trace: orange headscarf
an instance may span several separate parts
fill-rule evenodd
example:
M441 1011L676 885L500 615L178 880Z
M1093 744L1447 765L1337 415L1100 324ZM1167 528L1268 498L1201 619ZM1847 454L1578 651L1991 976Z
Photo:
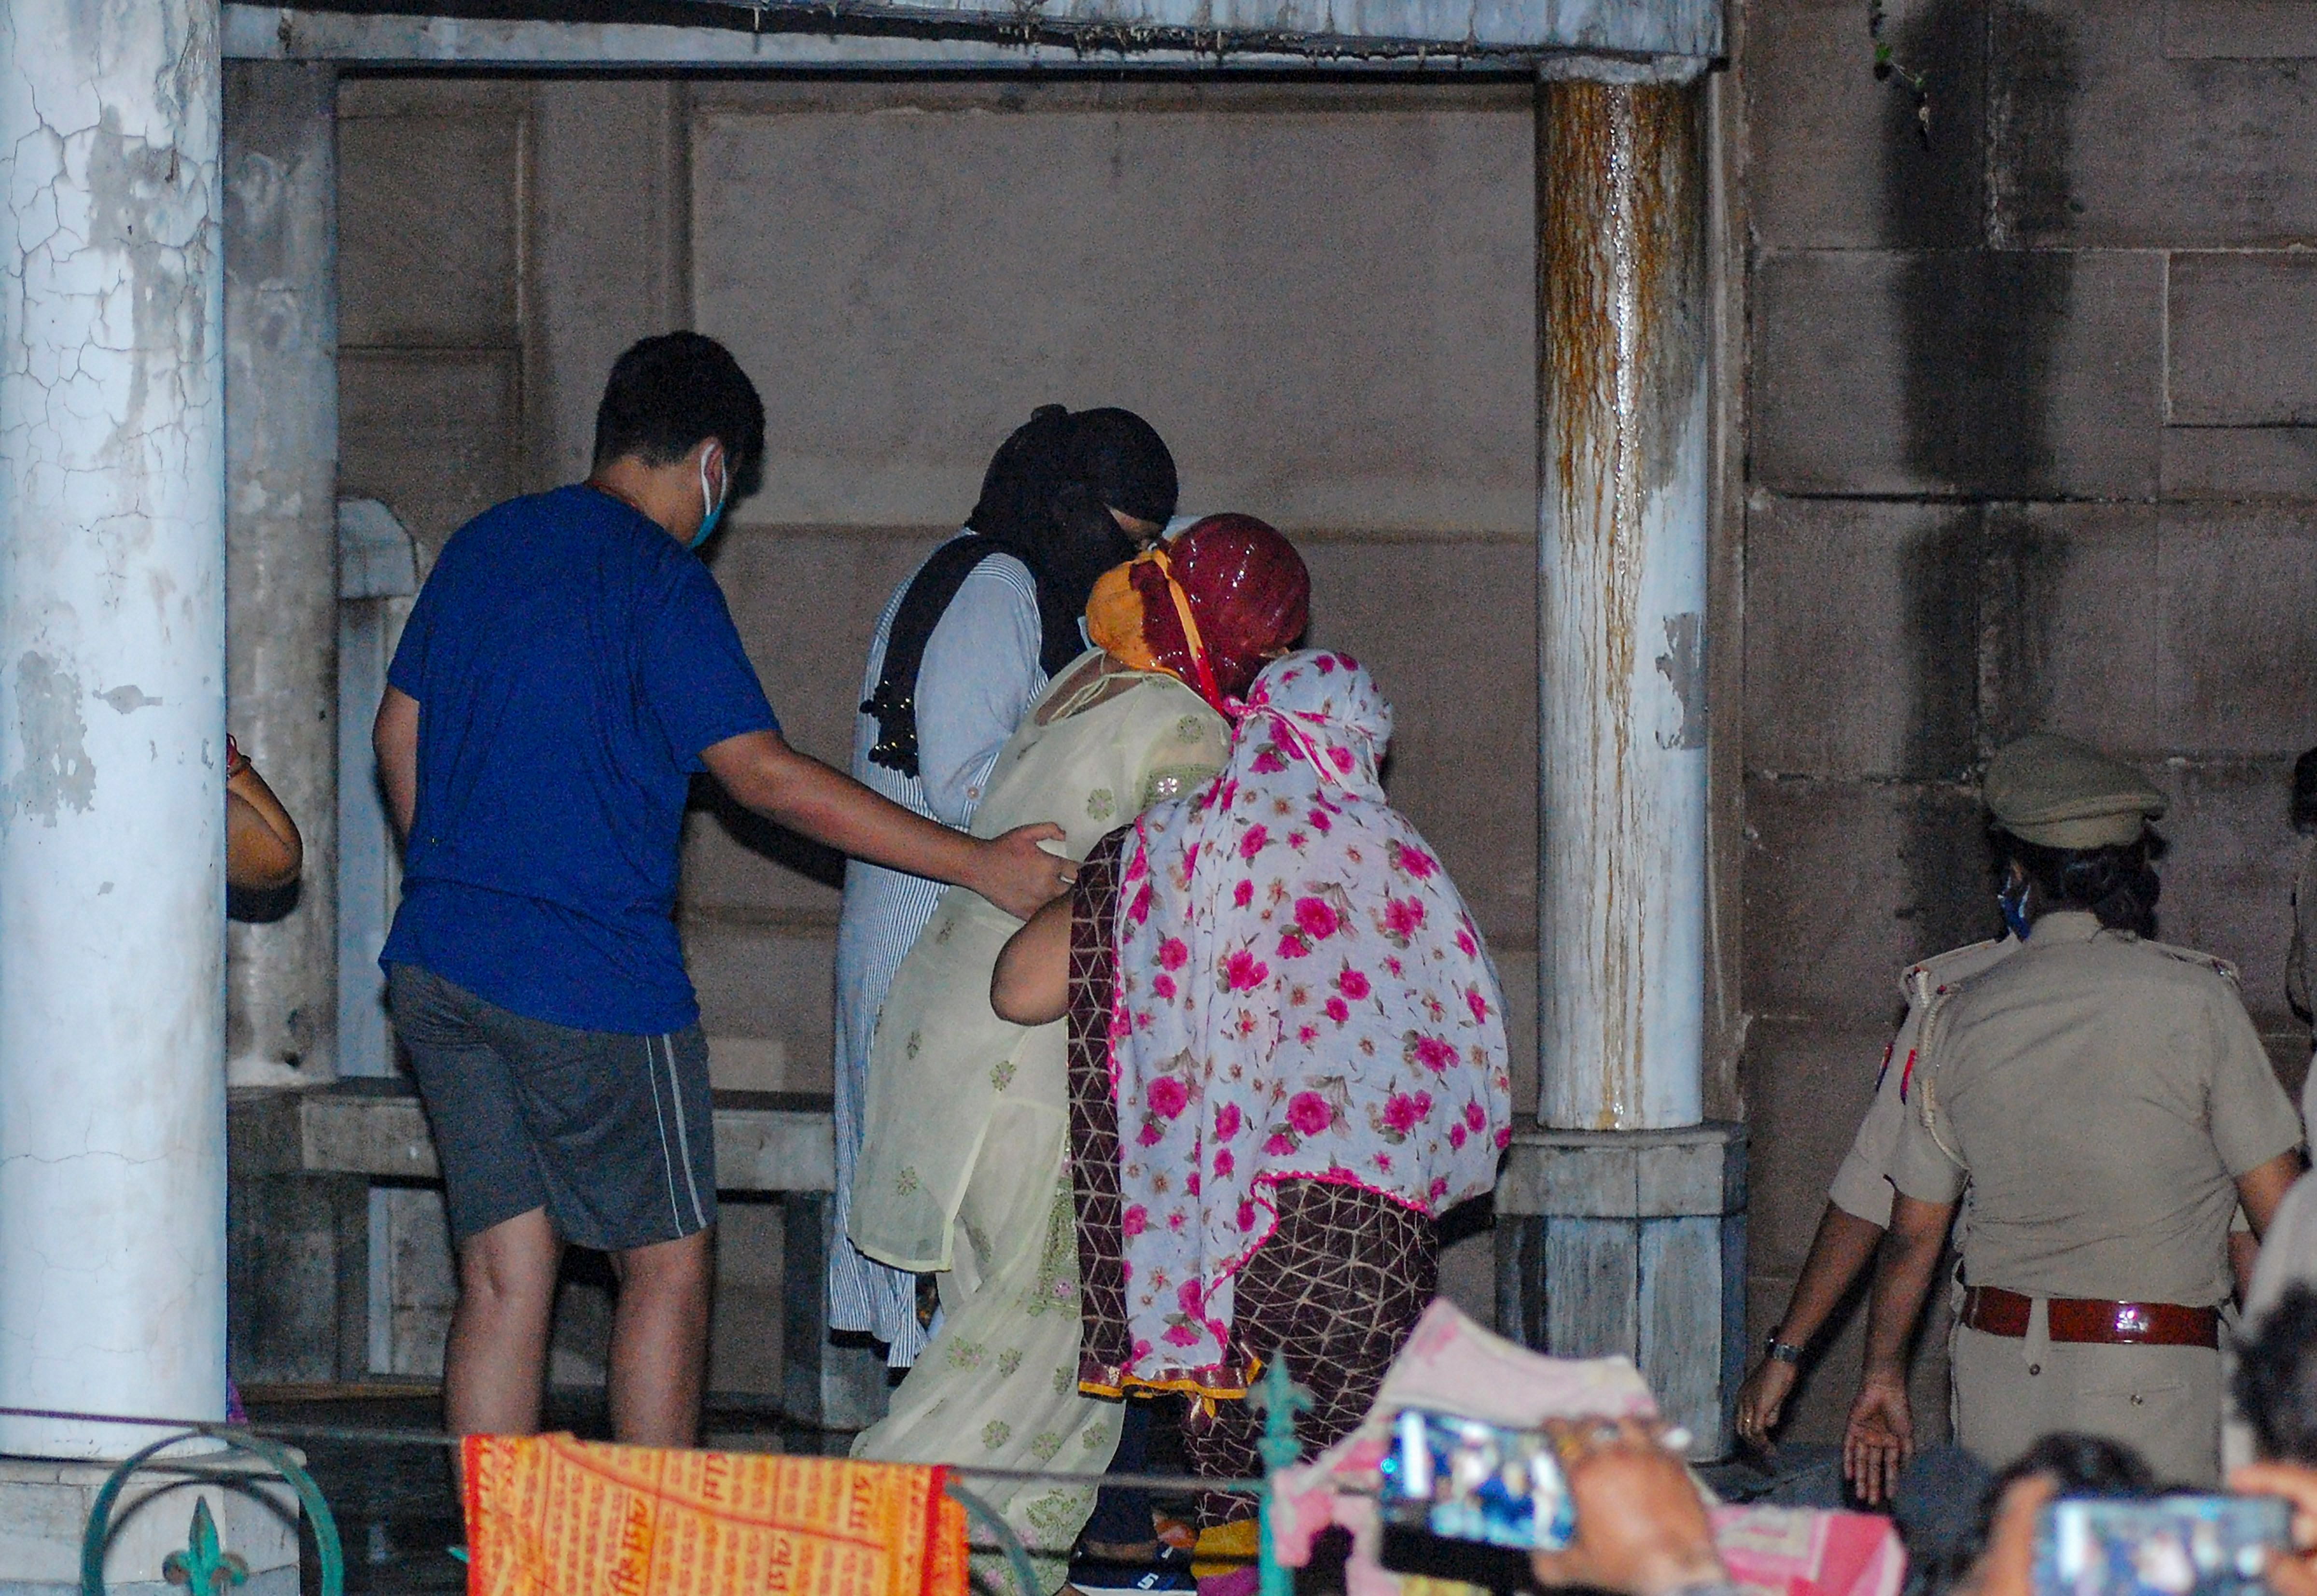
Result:
M1220 515L1203 518L1176 537L1107 572L1098 580L1087 611L1088 636L1096 644L1134 668L1166 672L1192 687L1221 713L1245 693L1267 658L1292 645L1308 624L1309 574L1291 543L1273 528L1250 516Z

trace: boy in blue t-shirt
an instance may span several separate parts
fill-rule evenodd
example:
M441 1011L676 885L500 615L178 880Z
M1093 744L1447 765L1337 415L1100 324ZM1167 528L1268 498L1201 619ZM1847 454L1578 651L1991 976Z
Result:
M877 864L967 887L1024 917L1065 887L1072 866L1037 846L1063 833L1044 824L982 842L914 814L785 744L716 584L693 552L761 476L765 419L757 390L720 344L683 331L641 341L618 360L599 408L594 467L586 483L505 502L471 521L448 542L420 595L395 659L373 735L389 809L407 841L404 899L384 952L392 1009L433 1125L459 1263L459 1296L445 1354L445 1419L452 1432L527 1433L538 1428L554 1280L567 1242L608 1251L622 1280L612 1340L608 1399L621 1440L681 1447L696 1439L706 1345L716 1181L706 1048L674 919L680 828L691 776L706 770L744 805L822 843Z

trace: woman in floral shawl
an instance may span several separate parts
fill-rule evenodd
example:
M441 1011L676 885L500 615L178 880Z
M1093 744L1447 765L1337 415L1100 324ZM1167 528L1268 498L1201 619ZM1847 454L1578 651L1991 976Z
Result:
M1200 794L1159 804L1094 850L1073 889L1014 937L995 973L993 1005L1018 1022L1069 1014L1082 1321L1080 1385L1096 1394L1141 1387L1195 1394L1187 1444L1194 1468L1213 1478L1256 1474L1257 1423L1239 1400L1261 1362L1280 1354L1319 1400L1302 1435L1321 1448L1355 1426L1436 1285L1436 1217L1447 1207L1490 1189L1511 1117L1501 988L1476 928L1436 856L1384 797L1378 774L1391 735L1391 709L1364 669L1342 653L1305 651L1267 666L1240 706L1230 767ZM1252 1502L1217 1495L1203 1510L1211 1524L1248 1515Z

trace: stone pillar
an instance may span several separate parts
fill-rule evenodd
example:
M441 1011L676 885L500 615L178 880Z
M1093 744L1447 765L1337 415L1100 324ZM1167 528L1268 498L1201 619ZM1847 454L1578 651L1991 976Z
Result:
M1707 763L1704 660L1707 533L1708 318L1702 89L1675 85L1563 82L1543 85L1538 111L1541 379L1541 1120L1567 1129L1633 1130L1695 1125L1701 1117Z
M1537 110L1540 319L1541 1129L1517 1134L1498 1195L1501 1328L1561 1355L1633 1357L1668 1416L1692 1431L1699 1457L1728 1451L1728 1397L1743 1359L1744 1143L1740 1126L1701 1125L1707 834L1706 609L1710 388L1704 88L1673 83L1555 81L1541 84Z
M0 262L0 1404L219 1419L225 1410L224 794L225 668L224 472L218 7L199 0L6 0L0 11L0 139L13 156ZM150 1432L58 1420L0 1419L0 1451L72 1457L123 1455Z
M228 1070L233 1086L299 1086L334 1079L336 1050L337 612L335 69L327 65L235 61L224 74L228 720L231 731L300 827L307 854L301 882L264 902L239 903L228 936Z

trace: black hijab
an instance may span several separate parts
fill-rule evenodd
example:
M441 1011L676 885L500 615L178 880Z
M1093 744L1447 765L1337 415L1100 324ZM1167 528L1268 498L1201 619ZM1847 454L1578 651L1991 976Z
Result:
M1042 634L1041 667L1051 677L1085 649L1079 623L1096 582L1104 572L1132 557L1135 547L1110 510L1161 525L1174 515L1178 488L1174 461L1155 429L1130 410L1100 408L1072 414L1060 405L1042 406L994 453L966 531L936 551L918 571L896 614L876 690L861 707L881 723L870 760L915 777L919 773L915 693L925 646L960 587L980 560L1000 551L1020 558L1036 581Z

